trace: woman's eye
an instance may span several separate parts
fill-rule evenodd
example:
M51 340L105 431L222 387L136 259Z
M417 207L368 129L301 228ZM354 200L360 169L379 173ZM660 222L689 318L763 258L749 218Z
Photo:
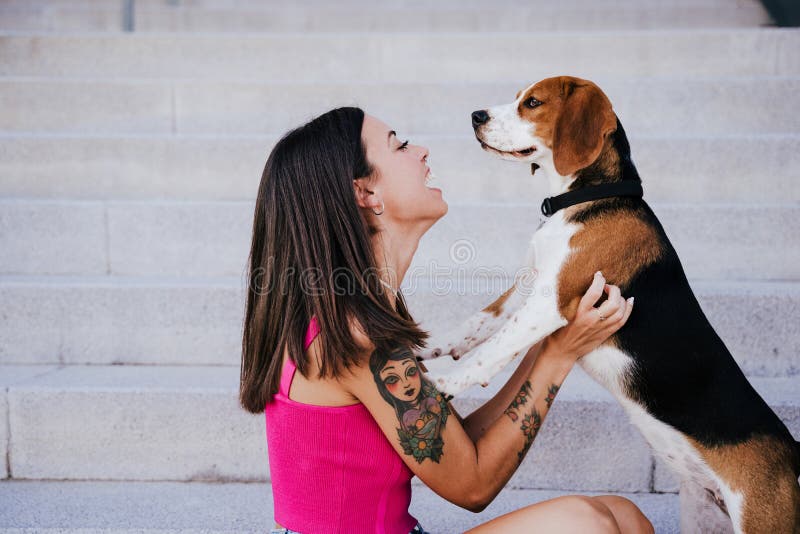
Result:
M384 382L385 384L390 385L397 383L399 380L399 378L395 376L390 376L392 377L387 377Z
M525 106L531 108L531 109L536 107L542 104L542 102L535 99L535 98L531 97L524 102Z
M406 376L414 376L416 375L418 371L416 366L409 368L406 373Z
M398 150L405 150L407 147L410 141L406 140L398 147Z

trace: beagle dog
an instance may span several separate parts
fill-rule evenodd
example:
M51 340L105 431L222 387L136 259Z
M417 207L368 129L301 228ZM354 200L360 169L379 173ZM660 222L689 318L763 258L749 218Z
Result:
M545 79L519 92L513 102L472 113L475 136L485 150L504 159L528 163L547 178L553 196L543 201L542 212L549 217L532 236L526 262L527 275L516 279L514 285L497 300L444 338L447 342L433 343L420 353L430 376L442 391L454 395L475 384L485 384L508 363L575 317L578 304L598 269L626 295L636 296L636 305L625 325L597 348L578 360L585 371L613 394L656 453L685 481L699 485L702 494L731 519L723 518L738 533L772 532L800 533L800 447L781 420L751 386L702 311L690 287L680 261L660 222L642 197L641 180L631 159L629 142L607 96L591 81L565 76Z

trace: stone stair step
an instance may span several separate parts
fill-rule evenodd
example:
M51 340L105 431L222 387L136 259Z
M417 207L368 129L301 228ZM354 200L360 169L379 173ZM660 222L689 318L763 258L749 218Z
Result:
M95 201L0 199L0 248L7 252L0 259L0 274L81 274L219 276L241 276L244 272L252 231L253 202ZM794 245L800 230L800 204L672 204L650 203L679 255L689 279L718 279L791 280L800 279L800 249ZM422 238L412 266L417 276L445 271L451 275L489 269L512 277L523 264L527 245L542 217L539 204L502 203L490 204L451 203L447 215ZM468 254L464 257L453 256L456 250ZM644 183L645 198L650 198ZM496 239L500 230L504 239Z
M75 364L238 365L241 348L241 324L244 305L243 282L234 278L211 279L156 277L0 277L0 319L0 364ZM800 374L800 334L796 320L800 306L800 284L792 282L691 281L692 287L708 319L744 371L749 375L780 376ZM431 280L419 278L404 281L403 287L411 312L433 334L443 334L500 296L512 282L500 279L477 280L474 287L470 279Z
M178 534L265 533L273 524L272 487L266 483L223 483L56 481L25 481L10 480L0 482L0 502L4 502L4 513L0 518L0 534L28 534L33 528L38 533L83 534L130 534L134 533L161 534L167 532ZM477 515L449 503L424 486L413 488L410 511L421 523L425 529L437 534L460 532L505 513L538 502L569 493L558 491L505 489L486 510ZM618 493L635 502L650 520L659 534L670 534L679 532L678 496L673 494Z
M793 52L800 46L800 31L795 29L651 30L644 31L505 33L491 34L491 46L487 46L487 35L471 33L398 33L387 39L384 33L303 34L134 34L78 33L52 35L0 32L0 76L24 76L81 78L101 76L105 79L137 78L315 82L337 82L367 79L374 82L475 82L520 79L537 80L548 75L568 73L591 79L606 77L702 77L795 76L800 74L800 57Z
M0 386L8 407L8 476L15 479L233 481L258 481L269 480L263 415L248 414L238 406L238 366L70 366L0 366ZM509 482L508 488L598 491L650 492L653 486L653 457L649 448L612 396L578 367L568 377L528 456ZM785 378L750 378L754 386L771 404L780 406L781 414L794 434L800 433L800 394L793 384L797 380ZM462 416L472 412L500 388L513 369L506 369L486 388L472 387L453 401Z
M77 80L0 78L0 99L6 111L0 119L0 131L57 133L100 134L280 135L327 110L344 105L356 105L385 121L402 134L472 135L470 115L474 110L512 101L515 94L536 80L517 73L512 81L473 84L451 83L374 84L370 83L239 83ZM603 77L594 80L610 98L628 135L687 136L728 136L733 132L749 135L800 133L800 126L793 113L800 105L800 77L728 79L639 79L635 83ZM759 94L759 101L753 102L753 94Z
M764 7L755 0L740 0L736 2L668 2L614 1L610 10L608 2L571 1L554 4L546 2L505 2L493 4L491 8L480 2L393 2L389 5L367 2L338 2L335 8L326 3L312 2L231 4L227 2L201 5L173 0L150 2L139 0L133 3L132 22L135 32L273 32L302 31L311 32L378 31L390 33L409 31L512 31L603 30L662 28L753 27L772 24ZM95 5L84 2L62 2L54 3L24 3L7 1L0 5L0 30L58 32L70 31L121 31L127 28L125 2L119 1Z
M377 5L339 5L335 8L323 6L313 9L294 4L288 9L207 9L183 6L176 8L142 6L136 13L136 27L138 31L166 31L221 32L244 31L254 32L277 31L380 31L390 33L401 31L514 31L605 30L667 28L718 27L751 27L770 24L770 19L763 7L754 2L739 2L724 9L712 4L692 6L665 2L657 6L651 3L617 2L616 9L609 9L607 5L582 1L553 4L540 2L527 4L513 3L494 3L490 9L484 4L464 6L450 2L409 6L392 3L390 7Z
M255 199L265 160L277 139L273 136L149 135L5 134L0 136L0 196L9 197L142 200L161 199L214 201ZM800 202L800 134L715 136L699 136L688 132L685 136L629 136L634 160L642 177L648 202ZM538 203L549 193L546 181L538 176L532 178L526 165L516 165L491 156L480 149L473 136L411 135L410 141L429 147L429 161L448 202L493 202ZM53 169L58 169L59 180L51 180Z

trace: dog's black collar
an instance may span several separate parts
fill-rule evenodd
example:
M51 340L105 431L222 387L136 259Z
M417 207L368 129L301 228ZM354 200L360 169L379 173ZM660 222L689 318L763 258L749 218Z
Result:
M617 196L630 196L643 197L643 190L640 182L628 181L621 182L609 183L592 186L584 187L574 191L569 191L556 196L545 198L541 205L541 210L544 215L548 217L560 210L566 207L576 204L592 200Z

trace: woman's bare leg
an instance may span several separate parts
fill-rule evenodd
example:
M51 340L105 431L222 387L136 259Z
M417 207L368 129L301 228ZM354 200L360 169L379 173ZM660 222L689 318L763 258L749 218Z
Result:
M636 505L628 499L619 496L611 495L592 496L594 500L601 502L607 506L614 516L623 534L633 533L640 534L654 534L654 528L652 524Z
M571 495L556 498L537 503L503 515L469 530L464 534L503 533L556 532L563 534L618 534L622 532L612 511L601 501L587 496Z

